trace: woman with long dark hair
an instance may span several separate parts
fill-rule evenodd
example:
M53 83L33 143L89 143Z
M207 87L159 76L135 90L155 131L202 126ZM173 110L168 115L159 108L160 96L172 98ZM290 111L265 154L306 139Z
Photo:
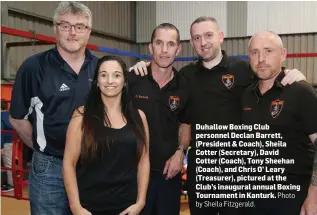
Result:
M127 78L126 77L126 65L119 57L113 56L105 56L99 60L88 98L85 106L78 108L74 113L67 132L66 146L64 154L63 169L64 182L71 210L74 215L123 215L127 214L132 215L138 215L144 206L149 178L149 148L148 144L149 140L147 121L145 115L142 111L133 108L132 101L129 95Z

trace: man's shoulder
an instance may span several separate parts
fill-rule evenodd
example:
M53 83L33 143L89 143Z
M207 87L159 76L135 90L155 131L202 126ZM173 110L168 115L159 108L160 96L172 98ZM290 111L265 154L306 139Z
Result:
M317 94L312 85L308 83L305 81L299 81L287 86L285 89L289 91L291 94L292 95L296 92L303 96L309 94L317 98Z
M187 78L191 75L193 75L194 72L197 71L198 68L197 63L198 62L193 62L183 67L179 70L179 73L183 75L186 79Z
M127 77L129 80L134 79L139 79L141 75L137 75L135 74L135 70L132 70L127 72Z
M231 64L240 65L249 66L250 64L249 65L249 60L245 59L239 58L230 57L229 59L229 63Z
M92 56L92 61L94 62L98 62L99 60L99 58L97 56L93 55Z
M32 76L36 74L40 69L42 65L47 65L46 62L48 58L48 57L52 51L52 49L39 53L35 54L26 58L23 62L19 68L18 73L23 74L32 74Z
M186 78L184 74L185 73L183 73L179 71L180 72L175 73L177 74L176 78L177 76L177 80L183 83L183 82L186 83Z
M93 74L92 75L94 74L98 64L99 60L99 58L91 53L91 57L88 63L89 65L89 73Z
M244 89L244 93L242 94L247 94L254 93L254 90L256 86L256 83L255 82L251 84Z
M95 55L92 53L91 52L92 51L88 51L90 52L91 59L92 62L97 63L99 60L99 58Z
M256 102L257 96L255 92L255 83L252 84L248 86L244 89L242 94L241 97L241 102L242 106L249 105L251 102L251 104L254 103L255 100Z
M251 83L257 79L255 79L255 75L252 71L249 61L244 59L234 58L229 58L228 72L231 74L233 74L238 84L239 83L241 84L239 85L247 86L251 84Z
M127 80L128 80L130 84L135 84L135 83L140 81L143 80L148 80L147 77L148 75L143 76L135 74L135 71L133 70L129 72L128 70L127 75Z
M46 59L46 58L52 51L52 49L39 53L35 54L25 59L25 60L22 65L25 66L29 66L34 67L39 66L39 63Z
M188 72L194 69L197 69L197 62L192 62L182 67L179 71L182 72Z
M183 73L178 72L176 77L177 77L178 88L181 90L189 91L188 90L188 81L186 77L185 77Z
M229 69L233 69L237 71L243 71L250 72L251 68L250 67L249 61L244 59L234 58L229 58Z

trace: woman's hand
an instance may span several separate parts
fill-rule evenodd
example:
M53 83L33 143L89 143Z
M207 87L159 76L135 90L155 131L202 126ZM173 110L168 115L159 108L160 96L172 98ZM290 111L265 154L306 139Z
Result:
M89 211L82 207L79 207L73 210L72 211L73 215L91 215L93 214L89 212Z
M139 203L135 203L137 204L134 204L129 207L119 214L120 215L139 215L142 210L143 209L145 204Z

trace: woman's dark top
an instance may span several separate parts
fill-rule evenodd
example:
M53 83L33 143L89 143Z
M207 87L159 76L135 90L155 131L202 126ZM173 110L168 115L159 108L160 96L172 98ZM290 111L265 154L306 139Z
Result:
M116 142L112 142L100 152L101 156L90 164L81 166L80 159L77 166L77 177L80 201L81 205L93 214L96 214L123 210L135 203L137 198L137 142L132 130L126 125L120 129L104 127L105 130L112 140L116 140Z

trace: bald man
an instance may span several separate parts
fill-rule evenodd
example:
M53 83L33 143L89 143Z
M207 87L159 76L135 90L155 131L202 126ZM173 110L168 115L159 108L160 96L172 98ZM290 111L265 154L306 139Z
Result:
M190 118L191 124L207 124L211 125L216 124L221 125L236 124L240 124L241 118L241 97L244 90L253 80L253 75L248 62L241 59L237 59L229 58L226 51L222 50L221 46L224 40L224 34L219 27L215 18L211 17L199 17L190 25L191 45L199 57L197 62L181 68L179 72L186 78L188 88L190 93L188 105L188 111L184 114ZM218 167L218 164L207 164L197 163L197 158L201 159L202 157L196 155L197 150L204 150L196 148L195 130L196 126L192 126L192 136L191 149L188 153L187 184L190 210L190 215L235 215L240 214L240 208L228 206L223 202L229 199L198 198L196 193L201 192L208 194L219 192L210 189L204 190L200 190L196 189L197 185L206 184L211 184L207 181L200 181L196 180L197 174L196 167L204 165L211 167ZM282 82L284 85L291 84L295 81L306 80L298 70L288 70L288 74L285 69L286 75ZM140 62L133 67L134 72L141 75L146 74L146 66L144 62ZM208 173L204 172L198 174L204 176L212 176L220 174L218 173ZM207 201L213 202L211 207ZM206 200L207 204L203 204ZM225 182L221 181L219 184Z
M263 164L269 167L285 168L283 172L277 173L273 173L262 172L263 175L277 175L286 176L287 181L260 182L263 184L275 184L276 189L268 191L261 192L266 193L272 192L276 198L266 199L262 198L255 199L255 208L248 212L253 215L285 215L310 215L317 214L317 153L314 154L317 137L317 95L313 88L305 82L298 82L291 85L283 86L281 81L285 75L282 65L286 58L287 52L283 45L281 38L275 32L266 31L255 34L250 40L249 45L249 55L251 68L258 78L257 81L246 89L242 97L242 105L243 109L242 118L242 124L255 124L259 123L269 125L271 130L267 133L280 133L283 137L282 141L286 144L279 147L264 148L268 151L273 149L278 151L277 155L265 156L262 158L270 158L278 160L279 164L274 166ZM262 139L263 144L267 140L275 141L270 139ZM281 185L285 185L281 190Z

